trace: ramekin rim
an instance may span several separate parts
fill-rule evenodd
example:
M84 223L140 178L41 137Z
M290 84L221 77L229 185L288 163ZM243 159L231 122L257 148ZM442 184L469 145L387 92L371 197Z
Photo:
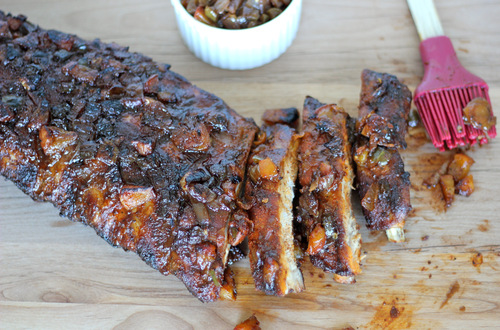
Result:
M227 29L208 25L197 20L191 15L181 3L181 0L171 0L171 4L177 9L175 13L181 12L183 17L190 17L188 18L183 18L191 21L187 24L193 24L198 25L200 28L214 31L219 31L216 33L229 34L233 34L233 35L237 33L242 34L249 34L254 32L258 33L259 30L276 28L271 25L280 24L280 21L284 20L284 14L289 12L292 10L288 10L293 6L298 6L303 0L291 0L290 4L285 9L281 14L265 23L260 25L248 28L238 29Z

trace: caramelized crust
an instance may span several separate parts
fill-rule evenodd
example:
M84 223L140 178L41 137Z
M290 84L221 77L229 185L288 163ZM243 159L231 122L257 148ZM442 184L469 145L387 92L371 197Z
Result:
M356 221L352 213L351 200L351 192L353 177L348 129L348 116L341 107L334 105L325 105L308 96L304 103L303 122L303 136L299 151L299 182L301 186L301 195L299 199L299 210L298 219L304 229L304 234L308 239L308 246L307 251L313 264L327 271L335 273L334 279L339 282L352 282L355 275L360 273L360 246L361 240Z
M262 121L267 125L271 125L279 123L289 126L295 129L297 129L299 117L298 109L294 108L283 108L281 109L274 109L266 110L262 116Z
M68 218L89 225L110 244L138 253L142 259L165 275L173 274L182 280L190 291L203 302L217 300L222 286L229 281L224 271L230 246L240 243L248 230L246 213L236 207L237 196L244 177L244 168L257 127L253 122L239 116L220 99L194 86L184 78L169 70L169 66L155 63L151 59L114 44L106 44L97 40L89 42L75 36L51 30L46 31L26 21L24 17L14 17L0 13L0 26L3 32L0 41L0 172L35 200L50 201Z
M400 83L395 76L368 70L364 70L361 77L362 83L359 111L359 117L356 127L357 132L354 150L354 158L357 174L356 179L361 200L362 208L368 228L372 230L385 230L390 241L399 242L404 240L404 223L411 208L409 190L410 186L409 173L404 171L404 165L397 148L405 148L406 122L409 114L411 102L411 93L406 86Z
M304 288L303 278L294 255L293 218L292 206L294 195L294 186L297 174L297 152L300 138L291 127L278 123L270 126L264 124L259 135L265 134L265 140L261 141L257 140L258 145L253 148L248 163L248 175L246 187L246 200L250 202L249 216L253 224L253 228L248 237L250 263L256 288L270 295L283 296L291 292L301 292Z
M362 73L362 82L357 131L364 136L369 138L370 144L389 147L406 148L405 136L407 127L407 121L410 110L412 95L408 88L398 80L395 76L385 73L379 73L366 69Z

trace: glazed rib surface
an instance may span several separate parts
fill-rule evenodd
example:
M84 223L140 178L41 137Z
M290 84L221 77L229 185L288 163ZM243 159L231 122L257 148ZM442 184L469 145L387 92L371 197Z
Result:
M410 198L410 184L409 173L404 170L404 164L398 149L406 147L405 137L408 117L411 103L411 91L394 76L384 73L379 73L369 70L363 70L361 77L362 82L358 121L356 127L356 141L354 145L354 159L356 166L356 180L361 200L362 209L369 229L374 230L386 230L389 240L397 242L404 240L404 233L403 229L408 213L411 209Z
M335 281L353 283L355 275L360 273L360 249L361 239L356 221L352 213L351 200L351 192L354 175L351 160L348 125L349 118L346 112L340 107L333 104L326 105L311 97L307 97L304 104L302 131L304 135L299 150L299 181L301 188L299 202L298 219L304 229L304 233L308 240L307 252L312 263L323 270L334 273Z
M51 202L69 219L87 224L112 245L136 252L144 261L164 274L173 274L183 281L190 292L204 302L218 299L224 279L224 271L230 246L238 244L249 230L246 213L235 205L244 176L244 168L257 127L254 123L240 116L217 97L196 87L164 65L114 44L83 40L75 36L52 30L45 30L27 21L25 17L14 17L0 12L0 172L35 200Z
M361 76L362 83L359 109L358 124L358 132L369 139L372 145L379 145L387 147L406 148L405 136L407 128L407 122L410 110L412 96L411 91L394 76L386 73L380 73L370 70L364 69Z
M282 110L276 110L272 112L267 112L263 118L267 118L258 135L263 135L263 139L256 141L257 145L253 148L248 163L248 175L245 194L247 201L252 204L248 214L254 226L248 237L249 253L250 264L256 288L270 295L283 296L291 292L301 292L304 288L303 278L295 257L293 227L293 204L295 183L297 175L297 155L300 138L294 129L284 123L278 114ZM296 119L297 113L295 108L295 115L289 117Z

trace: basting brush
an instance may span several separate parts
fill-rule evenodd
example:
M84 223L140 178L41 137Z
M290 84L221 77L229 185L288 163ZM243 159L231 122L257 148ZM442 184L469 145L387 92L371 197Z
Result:
M435 147L442 151L460 146L472 145L478 142L482 144L488 142L488 136L493 139L496 135L495 121L488 93L488 86L485 81L466 70L459 61L449 38L445 36L434 4L432 0L407 0L414 21L421 40L420 47L421 56L425 71L422 81L415 91L414 102L426 129ZM464 109L469 104L482 104L483 108L476 111L478 118L464 118ZM471 125L471 119L477 122ZM470 102L479 100L484 102Z

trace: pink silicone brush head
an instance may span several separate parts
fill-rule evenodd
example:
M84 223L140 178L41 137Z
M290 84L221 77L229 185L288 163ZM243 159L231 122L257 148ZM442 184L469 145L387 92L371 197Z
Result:
M473 127L469 122L465 123L463 110L473 99L484 98L489 105L489 116L493 119L493 113L488 93L488 87L484 80L470 73L462 66L457 57L450 39L444 35L432 0L407 0L422 41L420 45L420 51L425 70L424 76L422 81L415 91L414 101L427 131L433 143L439 150L452 149L458 146L472 145L478 142L482 144L488 142L488 137L493 139L496 135L496 129L493 124L485 130Z

